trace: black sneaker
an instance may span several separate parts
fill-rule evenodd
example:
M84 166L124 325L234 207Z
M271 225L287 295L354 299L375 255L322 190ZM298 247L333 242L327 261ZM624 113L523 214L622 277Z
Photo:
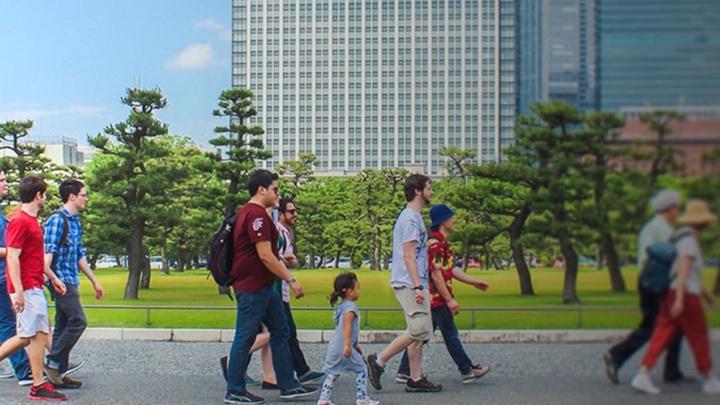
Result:
M365 359L366 364L368 369L368 377L371 384L377 391L382 389L381 381L381 377L384 372L384 368L377 364L377 354L369 354Z
M429 393L438 392L442 391L442 385L438 384L432 383L424 377L417 381L409 379L406 385L405 390L406 392L425 393Z
M301 385L291 389L281 391L280 399L285 400L290 400L303 399L315 395L319 390L319 388Z
M241 394L236 394L231 392L227 392L224 399L224 403L229 404L244 404L257 405L264 404L264 399L246 391Z
M80 369L85 365L87 364L87 360L84 360L79 363L74 363L76 364L70 363L68 366L67 370L61 373L61 379L66 377L76 372Z
M604 352L603 359L605 364L605 368L606 374L609 379L613 384L618 385L619 381L617 373L617 367L613 357L610 352Z
M310 370L309 371L298 377L299 382L302 384L317 382L325 377L325 373Z
M263 390L278 390L281 388L276 384L270 382L264 381L263 381L261 386Z
M67 400L67 395L56 391L52 384L47 383L43 383L42 385L36 387L34 386L32 387L28 396L28 399L32 400L51 401L63 401Z
M470 371L466 374L462 374L462 383L467 384L471 383L483 377L490 372L490 366L485 367L478 365L473 365Z

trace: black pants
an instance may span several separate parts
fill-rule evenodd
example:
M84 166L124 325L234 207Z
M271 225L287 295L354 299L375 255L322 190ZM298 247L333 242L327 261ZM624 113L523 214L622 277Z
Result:
M55 324L52 339L52 346L47 357L48 365L58 369L62 372L66 371L68 367L70 353L83 333L87 326L87 321L86 316L80 302L78 287L67 283L65 295L53 294L56 309Z
M310 369L300 347L297 337L297 329L292 314L290 306L288 303L283 302L284 307L287 318L290 331L290 335L288 342L293 363L293 368L298 377L308 372Z
M638 283L638 290L640 297L640 306L642 313L642 320L639 326L629 335L624 340L612 347L609 351L613 358L618 369L639 349L650 340L660 308L662 298L664 294L654 294L644 290ZM668 348L665 362L664 379L672 379L680 375L679 365L679 361L682 333L678 335Z

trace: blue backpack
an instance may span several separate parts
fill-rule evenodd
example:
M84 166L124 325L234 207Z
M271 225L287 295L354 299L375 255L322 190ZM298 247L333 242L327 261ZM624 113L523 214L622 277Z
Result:
M688 231L673 236L669 241L657 242L650 245L647 249L647 260L641 271L640 278L640 283L643 288L648 291L655 294L661 294L666 292L669 288L675 276L671 275L673 265L677 256L677 242L683 238L692 234Z

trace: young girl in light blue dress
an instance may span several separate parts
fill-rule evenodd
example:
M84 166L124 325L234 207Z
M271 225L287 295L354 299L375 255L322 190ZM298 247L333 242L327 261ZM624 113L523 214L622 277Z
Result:
M327 376L323 384L320 397L317 403L319 405L332 405L330 398L335 383L341 374L351 372L356 374L356 405L379 405L379 402L369 398L367 390L367 369L362 357L362 353L358 345L360 313L356 303L360 293L360 285L356 275L351 272L344 272L337 276L334 282L334 290L330 297L330 302L333 306L342 298L334 313L335 330L333 336L328 345L323 371Z

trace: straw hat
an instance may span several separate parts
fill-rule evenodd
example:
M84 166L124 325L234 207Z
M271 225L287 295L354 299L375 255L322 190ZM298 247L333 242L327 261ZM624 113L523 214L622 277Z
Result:
M700 200L690 200L687 204L684 212L677 220L678 223L685 225L699 225L708 224L717 221L719 217L711 212L707 202Z

